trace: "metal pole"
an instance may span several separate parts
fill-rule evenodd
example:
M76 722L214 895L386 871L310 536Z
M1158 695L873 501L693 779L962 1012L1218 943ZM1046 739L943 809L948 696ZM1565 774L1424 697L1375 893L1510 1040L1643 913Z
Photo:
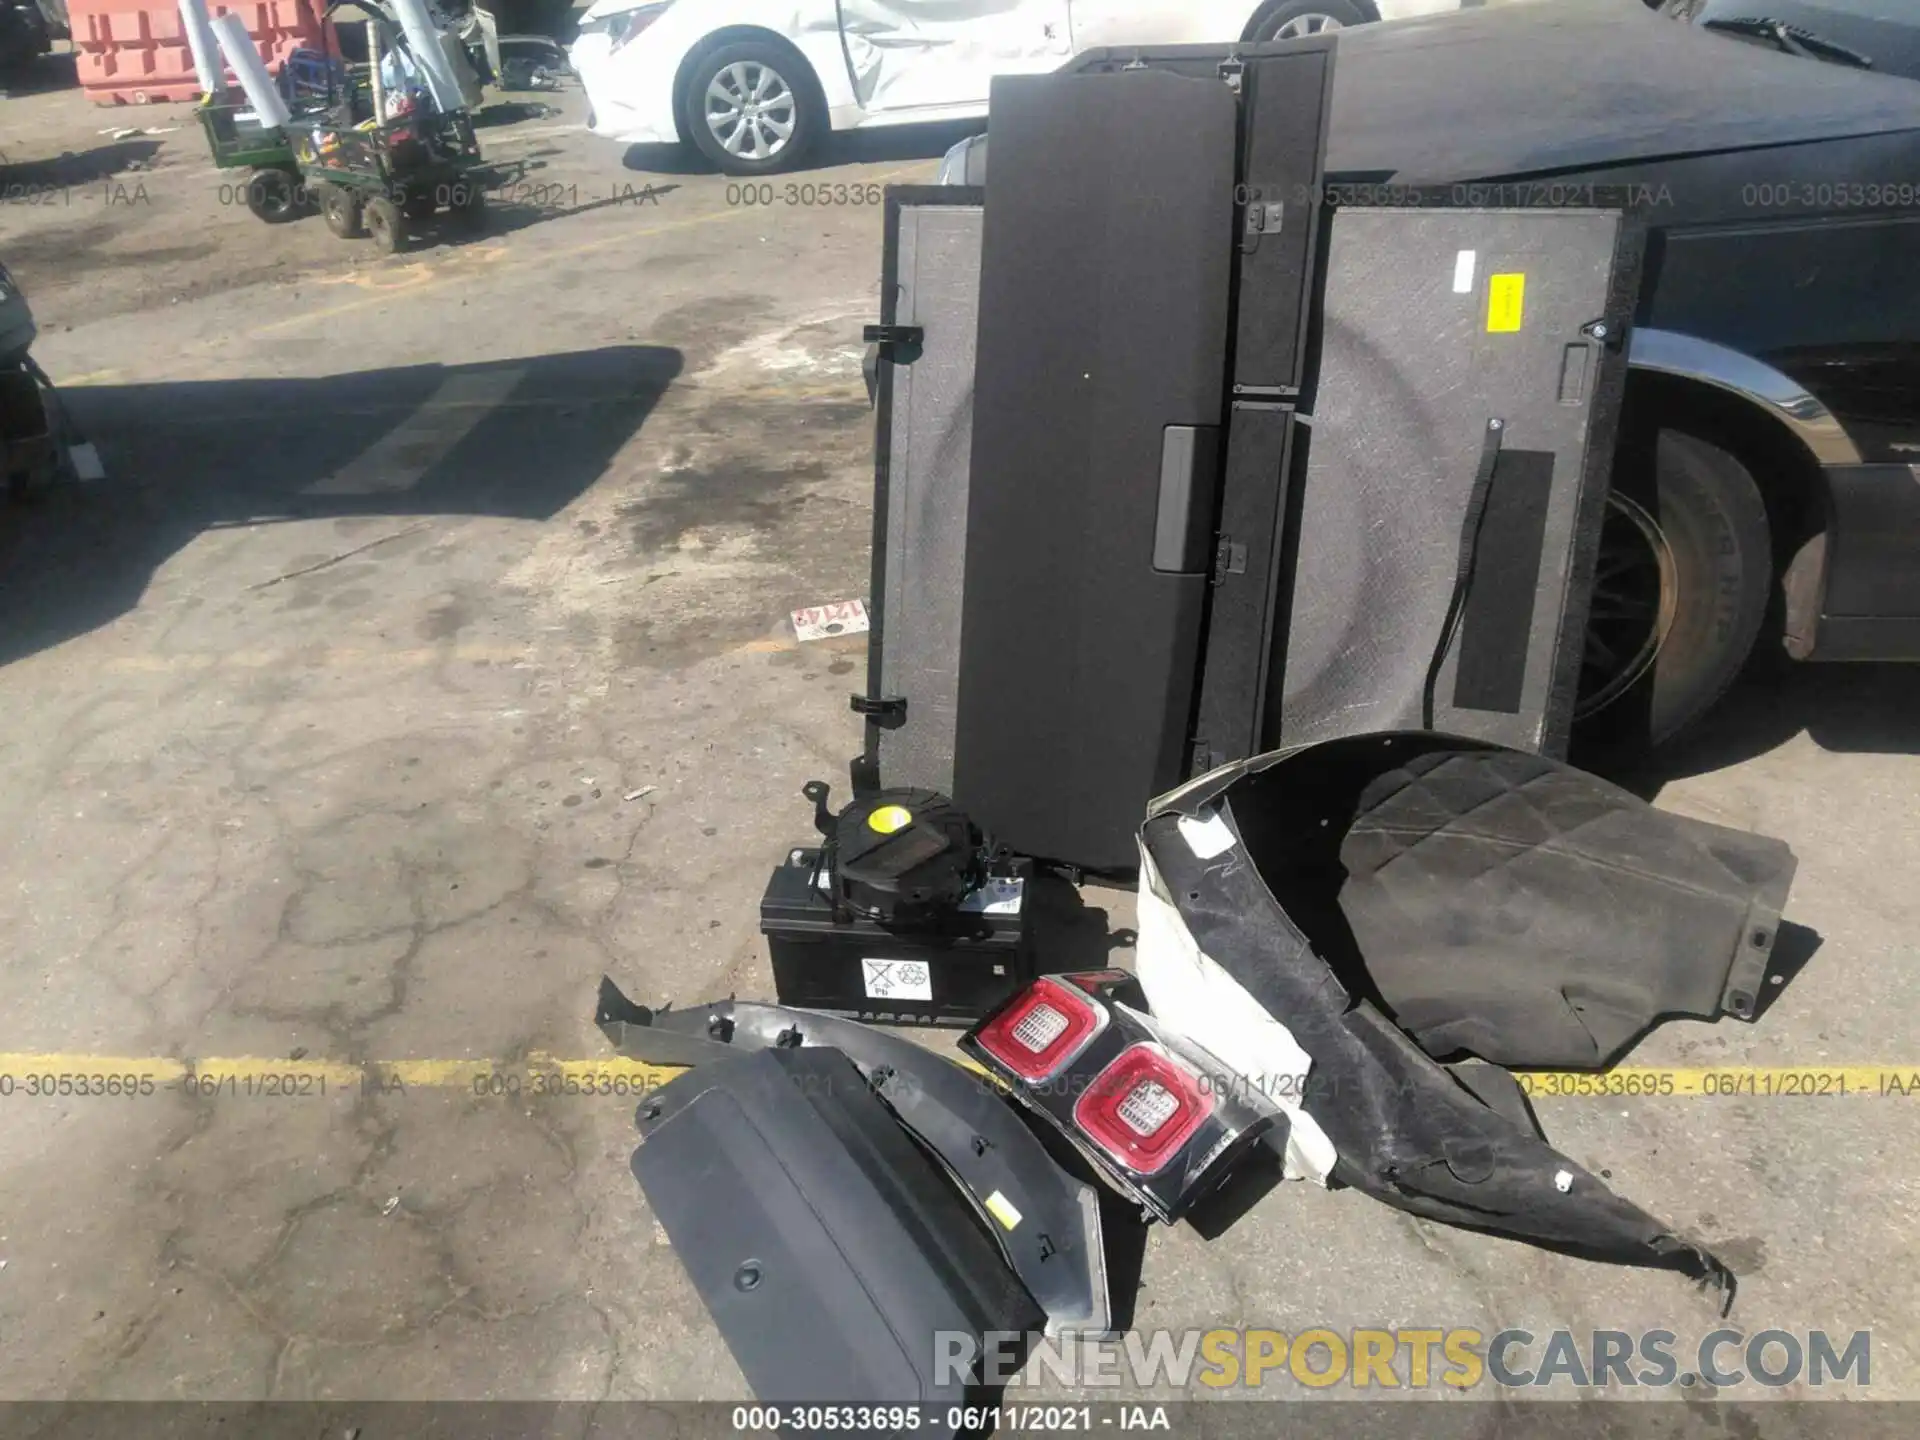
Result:
M371 63L370 81L373 107L373 116L376 126L385 122L385 97L381 71L382 55L380 26L378 20L370 17L366 20L367 50Z

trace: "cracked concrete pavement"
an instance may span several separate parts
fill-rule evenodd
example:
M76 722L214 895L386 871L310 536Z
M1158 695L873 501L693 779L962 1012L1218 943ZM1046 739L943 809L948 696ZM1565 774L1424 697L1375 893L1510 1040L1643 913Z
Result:
M77 1074L108 1059L483 1063L603 1054L588 1015L603 971L644 1002L770 990L755 908L769 866L809 824L802 783L846 774L860 642L792 643L790 609L866 593L872 469L857 333L876 313L880 214L870 206L732 206L720 177L634 169L559 117L507 127L487 140L592 195L655 183L658 201L509 211L498 236L382 261L309 223L268 229L225 207L188 131L158 147L145 207L9 208L0 218L0 253L28 288L44 330L38 353L104 455L110 478L0 518L0 1052ZM630 1097L480 1093L453 1067L439 1082L250 1094L248 1088L0 1097L0 1398L739 1398L745 1386L629 1179ZM1661 803L1788 838L1802 859L1790 912L1818 948L1755 1026L1672 1024L1640 1047L1636 1064L1912 1064L1917 686L1905 672L1762 672L1669 768ZM1915 1394L1915 1099L1542 1099L1548 1136L1644 1205L1714 1243L1744 1275L1737 1325L1873 1329L1874 1395ZM1135 1313L1141 1326L1390 1325L1711 1330L1712 1309L1671 1275L1616 1271L1418 1222L1355 1195L1286 1186L1211 1244L1184 1227L1154 1236ZM816 180L927 180L950 134L837 151ZM9 154L78 125L61 96L37 96ZM1093 922L1129 923L1126 896L1092 890Z

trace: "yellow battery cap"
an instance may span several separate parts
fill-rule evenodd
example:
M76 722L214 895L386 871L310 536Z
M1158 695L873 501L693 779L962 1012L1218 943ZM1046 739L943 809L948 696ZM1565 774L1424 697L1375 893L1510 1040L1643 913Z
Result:
M913 823L914 815L906 808L899 805L886 805L875 810L869 817L867 822L870 829L882 834L892 834L904 829Z

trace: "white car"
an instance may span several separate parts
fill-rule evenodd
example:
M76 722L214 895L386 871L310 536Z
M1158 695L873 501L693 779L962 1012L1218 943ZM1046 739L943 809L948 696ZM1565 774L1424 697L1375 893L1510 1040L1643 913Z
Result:
M625 143L692 143L729 174L766 174L796 164L823 132L984 116L992 75L1052 71L1079 52L1103 46L1285 38L1356 24L1464 8L1462 0L666 0L593 0L569 57L588 94L592 132Z

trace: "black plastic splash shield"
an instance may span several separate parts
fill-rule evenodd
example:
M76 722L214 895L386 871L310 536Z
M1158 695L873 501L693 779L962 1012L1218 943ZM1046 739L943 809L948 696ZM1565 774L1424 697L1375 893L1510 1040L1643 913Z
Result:
M621 1054L648 1064L672 1064L719 1060L736 1050L825 1046L839 1050L851 1060L900 1122L938 1158L981 1216L1017 1275L1046 1314L1046 1334L1102 1336L1111 1333L1112 1315L1097 1194L1059 1166L1006 1100L982 1079L907 1040L852 1020L779 1005L727 1000L657 1014L628 1002L609 979L603 979L597 1022Z
M1338 1152L1333 1177L1410 1213L1599 1260L1675 1269L1719 1288L1723 1307L1731 1301L1734 1277L1714 1255L1613 1192L1602 1180L1478 1099L1417 1046L1371 999L1355 995L1316 948L1341 922L1331 898L1312 902L1313 875L1292 875L1275 884L1261 862L1277 851L1276 831L1321 831L1322 814L1308 796L1311 777L1339 770L1340 747L1371 746L1383 773L1407 758L1400 752L1510 754L1497 748L1425 735L1360 737L1230 766L1159 799L1142 831L1143 881L1174 909L1207 961L1222 968L1262 1010L1282 1023L1313 1060L1302 1106ZM1182 817L1216 818L1232 831L1233 843L1200 855L1180 829ZM1604 927L1617 917L1596 914L1593 924ZM1307 902L1296 917L1291 902Z
M1476 741L1406 733L1328 743L1253 768L1229 790L1240 831L1278 902L1343 982L1356 989L1437 1060L1466 1055L1522 1068L1598 1068L1614 1063L1665 1016L1752 1018L1796 865L1785 843L1656 809L1626 790L1562 763Z
M845 1055L827 1047L739 1052L689 1072L641 1103L637 1119L644 1141L633 1156L632 1171L757 1398L771 1403L810 1402L865 1408L918 1404L916 1435L952 1433L948 1408L984 1398L978 1376L942 1362L937 1336L971 1335L978 1355L989 1333L1021 1335L1039 1330L1041 1314L938 1165L907 1136Z

